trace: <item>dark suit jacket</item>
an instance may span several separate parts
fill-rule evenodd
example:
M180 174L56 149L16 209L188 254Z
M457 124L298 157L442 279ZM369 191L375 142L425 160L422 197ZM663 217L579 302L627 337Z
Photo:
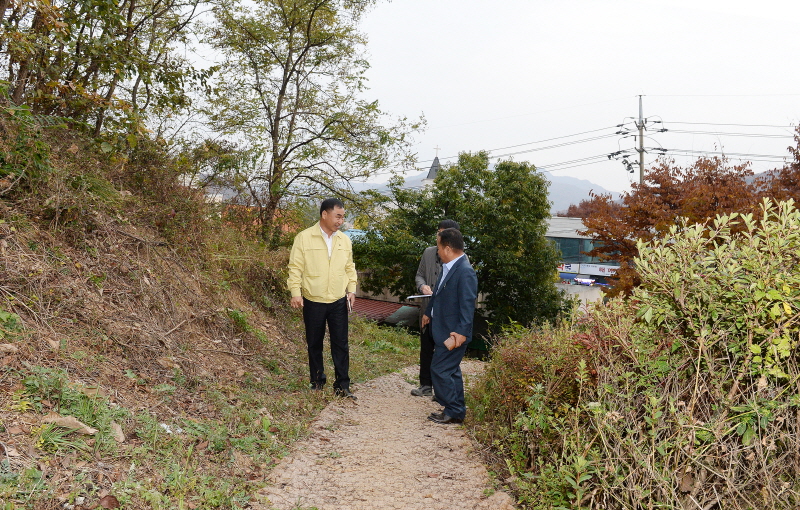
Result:
M475 305L477 294L477 278L474 270L466 257L462 257L452 267L442 282L435 288L425 313L431 320L430 324L432 335L436 344L441 344L454 332L465 336L469 342L472 336Z

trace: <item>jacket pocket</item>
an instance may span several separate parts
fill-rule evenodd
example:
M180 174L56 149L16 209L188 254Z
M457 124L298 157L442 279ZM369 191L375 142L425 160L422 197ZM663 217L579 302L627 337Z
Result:
M303 285L304 294L308 297L325 297L327 284L326 286L327 279L320 275L313 275L309 274L304 278Z

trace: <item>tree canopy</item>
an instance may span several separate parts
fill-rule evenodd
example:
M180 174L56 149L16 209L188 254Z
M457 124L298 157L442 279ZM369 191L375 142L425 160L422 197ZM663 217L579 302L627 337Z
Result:
M200 0L122 0L118 3L99 0L65 0L22 2L0 1L0 53L3 63L0 79L9 82L9 99L15 104L28 106L36 113L60 116L91 124L96 137L111 119L123 131L134 134L140 129L142 117L147 110L160 115L189 104L189 82L204 80L209 73L194 69L176 49L188 43L189 27L195 18Z
M361 283L364 289L378 291L386 287L399 297L415 293L414 278L423 249L434 244L437 225L443 218L458 221L465 238L466 250L477 273L482 304L490 315L490 321L499 326L513 321L526 325L556 317L560 308L560 296L554 284L557 278L556 268L560 260L558 250L545 237L550 204L548 200L546 179L529 163L502 161L490 169L488 152L460 153L457 163L441 168L432 186L421 189L403 189L401 179L391 183L388 197L382 197L373 192L371 197L382 204L386 213L369 223L366 235L354 242L354 251L359 269L366 269L371 274Z

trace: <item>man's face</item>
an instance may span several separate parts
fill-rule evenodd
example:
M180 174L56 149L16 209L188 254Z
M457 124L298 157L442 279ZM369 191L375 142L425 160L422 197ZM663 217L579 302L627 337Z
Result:
M454 254L451 248L448 246L443 246L440 239L437 235L437 250L439 257L444 264L448 263L453 260Z
M336 206L331 210L323 211L320 219L320 223L324 230L330 233L338 231L344 222L345 216L345 210L340 207Z

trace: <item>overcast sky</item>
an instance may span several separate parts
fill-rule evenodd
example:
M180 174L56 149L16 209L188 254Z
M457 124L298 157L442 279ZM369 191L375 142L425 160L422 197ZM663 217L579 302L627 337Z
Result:
M645 141L645 148L664 147L683 164L703 153L724 151L734 162L751 158L756 172L780 166L800 116L800 39L797 35L800 18L800 1L681 0L657 1L587 0L396 0L378 5L366 17L361 27L369 38L369 98L378 99L384 110L396 115L425 116L429 125L425 133L415 137L420 168L428 168L438 146L441 163L451 162L460 151L489 150L494 157L510 155L517 161L529 161L543 171L585 179L614 191L626 190L639 173L629 174L621 161L606 159L609 153L634 147L634 138L614 134L621 122L635 130L631 121L638 116L638 94L643 94L644 116L651 121ZM645 162L655 161L656 153L651 150ZM638 155L631 150L630 160L638 164Z

